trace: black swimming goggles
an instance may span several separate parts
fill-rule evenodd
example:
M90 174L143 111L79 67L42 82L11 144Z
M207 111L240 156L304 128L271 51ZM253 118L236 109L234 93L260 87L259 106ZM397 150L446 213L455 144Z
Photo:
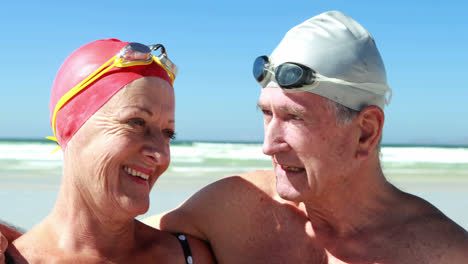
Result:
M310 90L317 87L320 82L329 82L349 86L377 94L386 96L388 92L390 98L386 99L387 105L391 99L392 90L386 84L374 83L360 83L350 82L340 79L327 77L315 71L307 66L293 62L285 62L274 68L267 56L258 56L254 62L253 67L253 74L255 79L264 87L274 78L274 80L282 89L289 90Z
M266 56L258 56L254 62L253 69L253 74L255 79L264 87L271 80L273 76L280 87L284 89L290 89L299 88L305 85L311 85L315 82L316 76L316 72L308 67L297 63L289 62L284 63L275 68L270 65L269 58Z

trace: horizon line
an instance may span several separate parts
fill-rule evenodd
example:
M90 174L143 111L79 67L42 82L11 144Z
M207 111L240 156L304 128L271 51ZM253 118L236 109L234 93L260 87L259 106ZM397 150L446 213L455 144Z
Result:
M459 144L449 143L415 143L393 142L386 142L381 144L384 147L409 147L407 146L416 147L460 147L467 148L468 144L464 143ZM177 139L171 142L174 143L197 143L195 142L204 143L220 143L243 144L262 144L264 140L231 140L209 139ZM0 142L10 141L17 142L34 142L55 143L49 139L43 138L24 138L4 137L0 137Z

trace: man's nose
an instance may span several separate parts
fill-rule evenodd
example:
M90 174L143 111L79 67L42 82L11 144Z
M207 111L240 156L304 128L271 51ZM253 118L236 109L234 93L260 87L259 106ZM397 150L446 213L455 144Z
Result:
M286 141L285 125L283 121L282 121L277 118L273 117L269 122L265 122L264 126L265 136L264 134L263 153L266 155L272 156L280 152L288 151L290 148L289 144Z

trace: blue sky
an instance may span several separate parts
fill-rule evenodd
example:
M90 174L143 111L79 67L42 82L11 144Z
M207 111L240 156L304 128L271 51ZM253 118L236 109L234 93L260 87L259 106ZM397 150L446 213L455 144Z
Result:
M2 2L0 22L2 61L0 68L1 79L0 138L42 138L51 134L48 105L51 85L62 62L71 52L84 44L97 39L112 38L149 44L160 43L165 45L169 56L179 67L179 75L175 82L176 94L176 128L179 140L228 140L259 141L263 139L262 115L255 107L260 90L251 73L252 62L258 55L269 55L289 29L309 18L327 10L339 10L361 23L374 37L385 63L389 84L393 89L393 100L387 109L383 142L389 144L395 143L438 144L468 144L468 83L468 23L465 17L468 6L466 1L355 1L217 1L72 1L19 1L7 0Z

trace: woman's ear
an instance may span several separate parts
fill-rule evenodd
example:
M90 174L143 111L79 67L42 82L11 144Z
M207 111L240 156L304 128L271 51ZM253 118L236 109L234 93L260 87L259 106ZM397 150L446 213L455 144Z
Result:
M357 159L366 159L377 147L381 138L384 121L384 113L379 107L375 106L369 106L362 110L357 118L358 124L360 131L359 143L356 155Z

